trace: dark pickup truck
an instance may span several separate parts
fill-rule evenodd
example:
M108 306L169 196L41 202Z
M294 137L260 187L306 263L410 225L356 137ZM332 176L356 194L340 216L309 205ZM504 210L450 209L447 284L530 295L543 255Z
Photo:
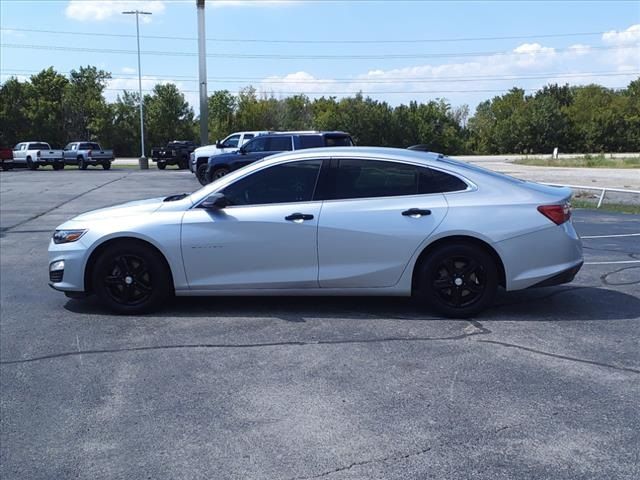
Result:
M167 165L177 165L181 169L185 169L189 168L189 161L190 155L198 146L192 141L171 141L164 147L154 147L151 151L152 161L157 163L158 169L164 170Z
M355 146L354 142L348 133L337 131L325 132L283 133L276 133L255 137L241 147L238 151L216 155L209 158L207 170L205 177L199 180L204 186L232 171L271 155L288 151L313 148L339 146Z

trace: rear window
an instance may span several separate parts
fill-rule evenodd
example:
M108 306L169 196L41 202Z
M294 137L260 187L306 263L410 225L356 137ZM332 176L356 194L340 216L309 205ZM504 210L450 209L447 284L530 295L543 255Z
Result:
M96 143L92 143L86 142L88 143L82 143L79 148L81 149L79 150L99 150L100 148L100 146Z
M44 143L33 143L29 144L29 149L38 149L36 150L47 149L47 150L50 148L48 144Z

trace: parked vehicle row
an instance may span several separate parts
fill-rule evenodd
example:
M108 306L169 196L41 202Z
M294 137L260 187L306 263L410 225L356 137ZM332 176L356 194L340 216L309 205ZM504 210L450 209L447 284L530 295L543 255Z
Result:
M54 170L61 170L67 165L77 165L79 169L85 170L89 166L101 166L106 170L110 169L112 163L115 158L112 150L104 150L97 142L72 142L67 144L64 149L52 149L48 142L38 141L25 141L17 144L13 149L7 148L0 149L0 156L2 160L2 169L6 170L16 167L25 167L31 170L35 170L42 166L52 166Z

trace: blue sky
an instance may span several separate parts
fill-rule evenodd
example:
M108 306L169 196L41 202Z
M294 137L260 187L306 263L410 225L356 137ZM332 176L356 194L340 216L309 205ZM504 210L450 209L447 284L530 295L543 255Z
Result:
M534 1L315 1L206 1L209 92L219 89L236 91L250 83L260 91L286 97L290 92L341 96L358 91L393 104L444 97L454 105L469 104L472 110L478 102L515 86L533 90L549 82L580 84L595 82L612 87L624 86L640 75L640 1ZM106 96L110 101L123 89L138 89L134 19L119 12L137 7L154 13L141 24L141 43L142 55L143 89L149 89L157 82L176 82L197 110L197 29L195 0L108 1L72 0L1 0L0 5L1 40L0 81L11 75L25 77L51 65L62 73L83 65L97 65L113 74Z

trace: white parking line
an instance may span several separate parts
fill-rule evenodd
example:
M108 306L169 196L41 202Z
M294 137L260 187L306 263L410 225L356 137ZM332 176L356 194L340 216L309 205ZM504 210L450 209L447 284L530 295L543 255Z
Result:
M579 238L584 239L593 239L604 238L625 237L629 237L640 236L640 233L632 233L630 234L620 234L604 235L586 236L582 236Z
M640 260L630 260L628 261L613 261L593 262L586 262L583 264L588 265L598 265L619 264L631 264L640 263Z

